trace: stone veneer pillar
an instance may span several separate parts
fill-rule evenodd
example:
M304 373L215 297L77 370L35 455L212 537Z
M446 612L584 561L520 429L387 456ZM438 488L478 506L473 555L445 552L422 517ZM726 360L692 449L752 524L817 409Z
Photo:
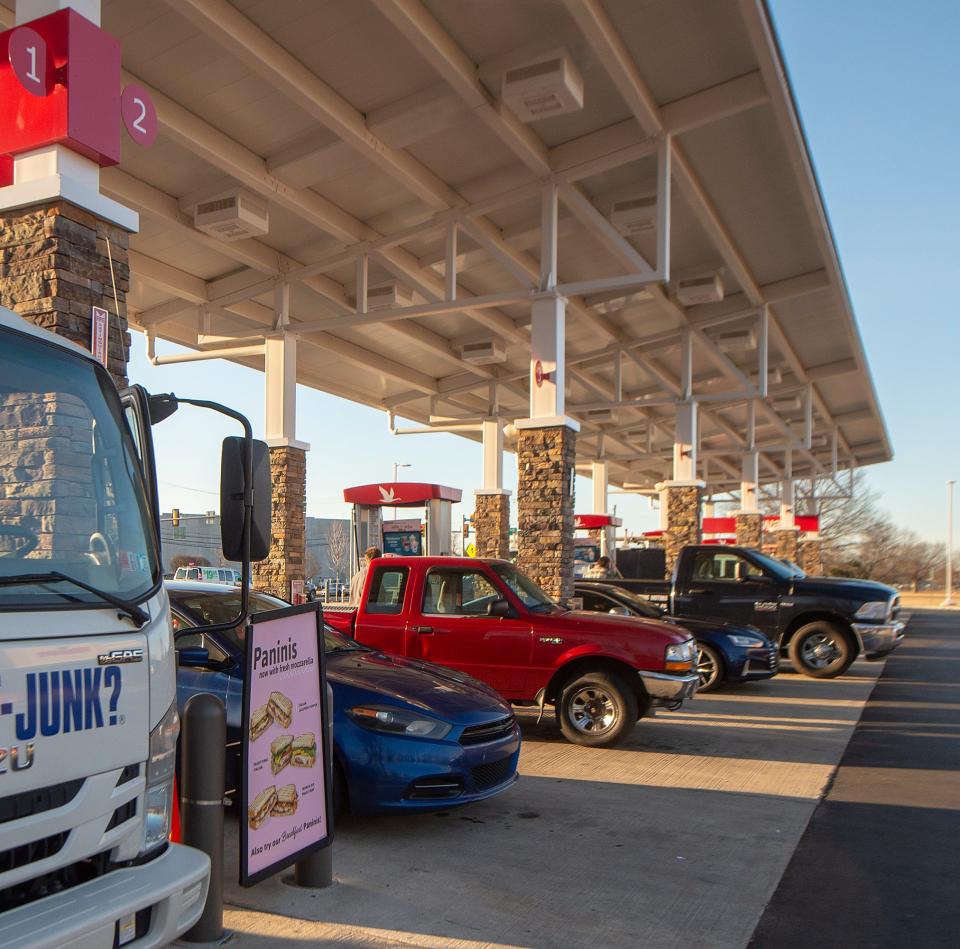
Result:
M519 430L517 448L518 478L517 504L518 508L518 565L549 595L558 599L568 599L574 594L574 484L576 433L570 426L561 425L541 428L523 428Z
M784 528L774 531L775 545L775 557L788 560L796 562L798 557L799 535L799 531L794 528Z
M302 448L284 446L269 448L272 483L272 536L270 550L267 559L253 565L254 587L287 600L291 600L291 580L305 580L305 517L306 495L305 487L306 453Z
M661 487L661 504L665 506L666 511L663 541L666 558L666 576L670 577L680 551L683 547L701 543L702 535L700 513L703 487L702 483L694 482L671 483L666 481Z
M36 325L73 340L89 350L91 346L92 306L108 310L108 368L118 386L126 386L130 342L126 316L126 295L129 288L128 232L67 202L60 200L28 208L0 211L0 303ZM110 254L112 258L120 311L118 316L111 277Z
M476 534L477 557L509 559L509 538L510 494L506 491L490 491L478 490L475 495L474 525Z
M737 512L735 516L736 536L736 545L758 550L762 549L763 529L763 514L750 512Z
M823 575L822 549L821 542L818 538L811 538L799 542L796 562L806 574L816 576Z

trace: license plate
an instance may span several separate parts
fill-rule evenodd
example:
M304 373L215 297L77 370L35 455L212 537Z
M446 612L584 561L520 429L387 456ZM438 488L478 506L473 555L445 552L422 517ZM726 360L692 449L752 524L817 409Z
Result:
M117 923L117 945L122 946L133 941L136 937L136 913L131 913L119 919Z

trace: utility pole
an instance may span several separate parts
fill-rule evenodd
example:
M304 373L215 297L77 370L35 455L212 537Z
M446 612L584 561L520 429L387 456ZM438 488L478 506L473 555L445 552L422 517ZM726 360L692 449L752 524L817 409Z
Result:
M940 606L948 607L953 606L952 561L953 547L953 488L956 483L956 480L947 480L947 534L945 568L945 598Z

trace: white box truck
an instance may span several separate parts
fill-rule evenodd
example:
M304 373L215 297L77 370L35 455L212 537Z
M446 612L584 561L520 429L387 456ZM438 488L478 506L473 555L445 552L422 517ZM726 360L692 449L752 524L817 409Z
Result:
M162 583L155 474L149 428L150 405L142 389L119 394L107 372L87 351L0 308L0 947L153 947L167 944L195 924L205 903L210 871L206 854L169 842L178 733L174 651L168 602ZM225 502L241 514L229 526L249 551L251 526L250 455L243 470L222 473ZM244 450L233 446L231 460L240 459Z

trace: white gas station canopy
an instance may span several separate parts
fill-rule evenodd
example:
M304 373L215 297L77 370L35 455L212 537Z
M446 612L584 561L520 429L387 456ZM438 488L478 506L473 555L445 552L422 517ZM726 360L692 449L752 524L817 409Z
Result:
M262 368L262 336L279 328L298 337L297 381L428 425L529 416L531 302L541 289L542 194L557 189L557 287L566 297L566 412L580 421L579 462L606 457L611 482L646 488L670 475L676 400L691 397L700 404L700 456L715 490L737 485L752 414L763 482L780 479L789 446L794 478L888 460L891 450L769 15L762 0L376 0L103 0L102 27L122 41L125 80L144 84L157 104L160 134L151 150L125 144L120 167L102 172L101 189L141 214L141 231L131 239L130 323L156 337L226 356ZM669 283L649 282L667 264L657 246L669 245ZM1 0L0 25L12 26L11 0Z

